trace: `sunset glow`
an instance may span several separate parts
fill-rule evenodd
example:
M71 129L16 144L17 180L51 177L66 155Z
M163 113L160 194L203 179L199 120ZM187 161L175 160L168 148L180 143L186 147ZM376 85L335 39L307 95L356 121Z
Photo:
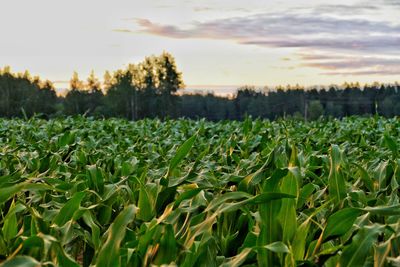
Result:
M0 51L0 66L10 65L13 70L20 71L28 69L33 73L54 81L58 88L68 87L68 82L74 70L85 76L93 69L100 78L106 70L114 70L142 60L146 55L159 54L164 50L173 54L188 88L218 89L249 84L259 86L298 84L306 86L315 85L342 84L346 81L350 82L371 83L375 81L391 83L400 80L400 25L398 17L400 2L395 0L361 1L335 1L334 5L321 0L303 1L226 1L186 1L182 0L124 1L52 1L48 0L32 1L17 0L3 3L0 12L1 34Z

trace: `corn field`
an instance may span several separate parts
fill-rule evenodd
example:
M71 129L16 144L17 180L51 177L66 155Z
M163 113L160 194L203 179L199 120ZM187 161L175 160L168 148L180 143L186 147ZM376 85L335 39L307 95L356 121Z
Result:
M98 120L81 117L60 119L0 120L0 266L172 266L400 266L400 211L399 194L400 172L400 119L350 117L339 120L322 119L312 122L293 120L268 121L247 119L242 122L214 122L183 120L145 120L134 122L117 119Z

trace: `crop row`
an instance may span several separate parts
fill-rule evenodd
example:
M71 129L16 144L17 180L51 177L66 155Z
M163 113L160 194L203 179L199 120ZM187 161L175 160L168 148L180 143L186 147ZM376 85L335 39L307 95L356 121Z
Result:
M400 266L400 211L399 194L400 172L400 120L396 119L350 117L340 120L320 120L307 123L295 120L266 121L246 119L242 122L213 122L184 120L145 120L134 122L116 119L98 120L79 117L51 120L0 120L0 266L115 266L148 266L152 265L209 266Z

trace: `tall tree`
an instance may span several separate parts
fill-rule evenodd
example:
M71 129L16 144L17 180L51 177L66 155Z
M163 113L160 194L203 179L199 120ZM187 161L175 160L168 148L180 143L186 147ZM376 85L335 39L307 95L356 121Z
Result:
M84 99L83 92L84 86L83 82L79 79L79 75L75 70L71 79L69 85L70 89L66 95L64 100L65 110L66 114L69 115L82 114L85 112L84 107Z
M7 66L0 70L0 78L1 76L0 83L0 112L2 116L7 116L8 118L11 114L11 108L10 104L11 100L11 94L10 89L12 80L11 67Z
M113 116L124 117L128 119L134 120L136 119L134 105L134 101L132 101L134 94L132 86L133 82L133 76L130 70L120 70L114 73L114 82L107 92L105 101L109 114Z
M85 98L85 108L86 112L90 115L100 115L100 113L103 108L103 93L101 89L101 84L100 82L94 73L93 69L87 79L87 82L85 86L86 90L84 94Z
M182 77L182 73L178 71L174 57L170 53L164 52L156 59L158 74L158 79L159 85L158 87L160 92L163 97L166 115L167 114L174 116L176 115L178 99L175 94L181 89L183 89L184 85Z

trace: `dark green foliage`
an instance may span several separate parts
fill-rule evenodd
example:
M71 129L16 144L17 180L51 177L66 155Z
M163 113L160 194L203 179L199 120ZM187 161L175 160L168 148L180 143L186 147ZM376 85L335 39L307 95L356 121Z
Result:
M38 77L31 78L28 72L16 75L11 73L10 69L7 67L1 70L0 71L0 116L5 117L30 117L35 114L40 114L46 117L56 112L55 106L58 102L54 87L52 83L48 81L40 81Z
M116 117L137 120L147 118L187 118L194 119L205 118L210 121L233 120L243 120L249 116L256 118L276 119L288 117L307 120L315 120L322 116L340 118L347 116L358 115L364 116L379 115L386 117L400 116L400 84L383 85L377 84L361 86L357 83L345 84L341 87L319 88L305 89L297 85L293 86L259 89L249 86L239 88L234 96L226 97L217 96L212 93L181 94L184 87L182 75L178 70L174 58L169 53L165 52L159 56L146 57L144 61L137 64L130 64L124 69L118 70L113 73L107 71L104 76L104 82L101 84L92 71L86 82L80 80L76 71L70 81L70 87L65 96L56 96L54 87L49 81L41 82L38 77L30 78L29 73L19 74L13 74L8 67L0 71L0 117L30 117L36 114L46 118L67 115L81 115L97 117Z
M202 120L141 120L134 122L121 119L98 120L82 117L45 120L34 117L28 120L12 119L0 119L0 266L150 266L154 265L191 266L397 266L399 257L400 219L399 185L400 181L400 163L397 152L400 140L400 122L398 118L387 119L376 116L370 118L350 117L342 119L320 119L310 122L299 120L283 120L272 122L247 118L242 122L237 121L213 123Z

